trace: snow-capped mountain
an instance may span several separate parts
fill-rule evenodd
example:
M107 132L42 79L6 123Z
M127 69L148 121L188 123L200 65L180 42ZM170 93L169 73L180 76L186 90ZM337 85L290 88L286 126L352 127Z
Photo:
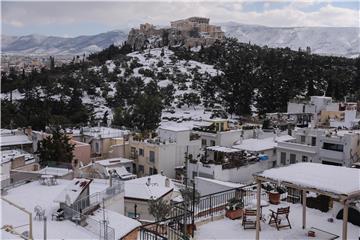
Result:
M247 25L234 22L227 22L225 23L218 23L227 36L237 38L242 42L250 42L261 46L278 47L284 48L288 47L294 50L298 50L300 48L305 49L309 46L313 54L314 53L324 55L333 55L351 57L357 57L360 53L360 33L359 28L341 27L269 27L258 25Z
M301 48L305 50L308 45L313 53L324 55L333 55L351 57L357 57L360 53L360 28L338 27L270 27L258 25L247 25L234 22L226 22L224 23L216 23L216 25L220 25L227 36L237 38L242 42L250 42L262 46L266 45L270 47L279 47L283 48L288 47L294 50ZM1 35L2 47L2 52L6 54L18 54L22 55L29 54L45 54L47 55L72 54L70 55L88 53L98 51L114 43L119 44L127 39L127 30L117 30L89 36L81 36L70 38L36 35L18 36L20 37Z
M36 34L16 37L17 36L11 36L1 35L2 48L1 46L2 53L9 54L15 54L24 55L22 54L56 55L79 54L95 52L107 47L112 44L119 44L126 40L127 36L124 32L118 30L116 31L111 31L95 35L81 36L70 38L49 36L37 35Z

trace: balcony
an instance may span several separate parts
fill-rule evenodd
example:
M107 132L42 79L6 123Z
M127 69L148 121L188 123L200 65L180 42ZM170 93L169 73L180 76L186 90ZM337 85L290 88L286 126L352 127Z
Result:
M319 155L320 158L337 159L335 160L340 161L343 159L344 155L344 153L342 152L330 150L325 149L321 149Z
M280 149L283 149L296 151L309 153L313 154L317 153L316 152L317 147L315 146L308 145L295 143L287 142L278 142L278 146L276 146Z

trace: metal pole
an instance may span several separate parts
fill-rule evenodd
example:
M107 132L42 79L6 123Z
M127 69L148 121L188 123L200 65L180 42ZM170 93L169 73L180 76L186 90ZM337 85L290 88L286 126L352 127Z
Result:
M137 204L135 204L134 207L134 213L135 217L133 218L137 219Z
M47 218L45 215L43 221L44 219L44 240L47 240Z
M342 239L345 240L347 239L347 230L348 214L348 204L345 199L345 201L342 203L344 204L343 213L343 224L342 235Z
M257 206L256 223L256 240L259 240L260 238L260 204L261 188L261 181L257 179L256 182L257 180Z
M303 217L303 229L307 228L306 227L306 190L302 190L302 194L303 208L303 213L302 211Z
M192 229L192 238L194 238L194 221L195 205L195 182L193 179L192 184L193 184L192 199L192 227L191 225Z

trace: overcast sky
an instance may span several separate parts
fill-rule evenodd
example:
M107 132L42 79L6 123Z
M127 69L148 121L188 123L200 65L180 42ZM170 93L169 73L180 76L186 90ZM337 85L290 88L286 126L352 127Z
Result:
M211 22L220 22L233 21L248 24L257 24L276 27L307 26L352 27L359 27L360 21L358 0L348 1L321 1L317 0L287 1L276 0L272 1L217 1L208 2L202 1L157 1L129 2L125 1L119 2L83 2L66 1L58 2L51 1L33 2L28 1L18 2L11 1L7 2L1 1L2 34L13 35L39 34L61 36L73 36L95 34L116 29L128 29L132 27L137 27L140 23L149 22L158 25L168 25L169 21L194 16L200 16L209 17Z

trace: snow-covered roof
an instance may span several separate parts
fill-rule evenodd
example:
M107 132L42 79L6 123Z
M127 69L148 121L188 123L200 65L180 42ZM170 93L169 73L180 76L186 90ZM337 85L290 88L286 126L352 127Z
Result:
M206 149L212 151L222 152L227 153L234 153L239 152L242 150L236 149L220 146L209 146L211 147L207 147Z
M281 135L283 136L278 136L274 139L273 137L261 139L254 139L256 138L247 139L243 140L240 145L234 145L233 148L244 150L252 152L258 152L275 148L277 146L277 142L285 142L295 140L295 138L289 135Z
M59 204L54 201L57 196L71 181L62 179L58 179L58 185L48 186L41 185L37 180L29 183L17 186L8 190L7 195L2 197L22 207L29 212L34 212L34 207L39 206L44 210L48 220L47 223L47 235L48 239L98 239L98 236L84 228L77 225L69 220L59 221L51 221L51 214L59 209ZM0 200L1 208L1 219L2 225L10 225L17 227L16 231L21 233L28 230L29 216L13 206L2 200ZM43 221L37 221L33 220L33 235L34 239L43 239ZM0 239L13 239L5 237L1 234Z
M101 160L96 161L95 163L99 164L103 166L109 166L120 165L128 163L132 163L134 161L126 158L122 158L120 157L118 158L112 158Z
M157 199L161 197L174 190L175 187L171 180L169 182L169 187L165 186L165 182L167 177L160 174L156 174L158 175L153 175L135 179L131 180L125 181L125 198L131 198L147 200L153 199ZM150 179L150 184L148 184L148 179Z
M219 185L220 185L232 188L236 188L244 186L244 184L230 182L222 181L214 179L207 178L201 177L197 177L195 178L201 179L201 180L210 182L215 183Z
M169 125L161 126L160 125L159 130L163 129L161 130L167 130L176 132L187 131L191 130L192 129L188 126L186 126L179 124L175 125Z
M33 154L28 153L20 149L15 149L11 150L5 150L1 151L1 163L4 163L10 161L15 158L17 158L23 156L24 156L25 160L25 161L29 161L34 160L34 158Z
M20 145L27 144L32 144L32 142L28 137L27 135L19 134L15 135L2 135L0 141L0 145L1 147L6 146Z
M67 186L57 197L54 202L65 203L70 206L72 204L76 201L82 192L88 187L92 180L81 178L74 178Z
M140 222L131 218L125 216L119 213L106 209L105 210L105 217L107 221L108 219L108 226L114 229L115 231L115 239L120 239L122 238L137 228L141 226ZM97 209L93 214L92 218L97 220L101 222L102 220L103 222L103 209Z
M72 132L74 136L79 136L83 134L84 135L91 136L97 138L115 138L122 137L129 132L126 130L117 129L108 127L90 127L92 128L86 127L81 128L83 129L73 129Z
M360 196L360 169L343 167L312 163L296 163L288 166L266 170L264 172L254 175L277 181L291 183L302 187L315 189L336 194L350 195L351 193L358 192Z

